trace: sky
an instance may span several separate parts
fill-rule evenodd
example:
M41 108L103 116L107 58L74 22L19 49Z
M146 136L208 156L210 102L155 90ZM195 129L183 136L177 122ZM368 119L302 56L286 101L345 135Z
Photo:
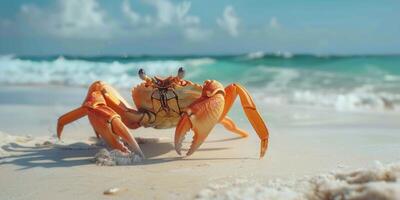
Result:
M191 55L214 55L237 54L261 51L269 53L280 52L315 54L400 54L400 0L305 0L207 0L187 1L163 0L0 0L0 54L29 55Z

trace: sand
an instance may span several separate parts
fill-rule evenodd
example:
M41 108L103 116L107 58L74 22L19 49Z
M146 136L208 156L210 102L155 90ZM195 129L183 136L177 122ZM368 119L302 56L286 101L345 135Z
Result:
M348 172L332 172L328 174L323 174L300 178L290 180L290 179L283 180L279 179L272 180L265 182L257 182L246 179L238 179L233 182L228 182L211 185L197 194L196 199L283 199L281 200L298 199L324 200L333 199L346 199L359 200L363 199L380 200L391 200L400 199L400 163L396 163L384 165L381 163L377 162L375 167L370 169L360 169Z
M64 94L59 88L49 87L19 87L17 88L0 88L0 98L6 94L0 104L0 145L0 199L169 199L266 199L311 199L328 191L336 191L346 199L366 199L361 196L376 189L380 191L375 194L387 194L387 200L398 196L397 172L400 146L400 114L393 112L341 112L324 108L266 104L258 104L271 131L270 147L264 159L258 159L259 141L237 104L230 115L244 129L249 131L250 137L241 139L218 125L198 151L190 157L179 157L173 147L173 129L159 130L141 128L131 132L135 137L152 138L151 142L139 144L148 159L130 165L110 166L97 165L94 160L95 155L105 147L93 138L94 134L85 118L65 128L62 142L53 137L57 116L79 104L84 94L84 89L63 88ZM341 176L339 174L353 172L358 169L370 169L372 176L362 183L354 183L358 173ZM31 99L20 99L16 102L6 99L22 95L29 90ZM184 148L188 148L191 137L186 137ZM316 192L316 185L321 185L325 187ZM103 194L108 191L116 191L112 194ZM41 103L40 98L45 98L46 103ZM391 170L388 176L382 175ZM388 179L375 177L389 177Z

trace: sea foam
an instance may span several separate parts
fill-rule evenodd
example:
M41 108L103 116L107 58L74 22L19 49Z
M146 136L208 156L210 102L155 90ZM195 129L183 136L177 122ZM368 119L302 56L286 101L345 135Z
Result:
M330 199L347 200L393 200L400 199L400 163L384 165L378 162L374 168L370 169L362 169L341 173L336 172L297 179L287 180L277 179L265 182L261 182L251 181L247 179L239 179L232 182L228 182L216 184L212 184L207 188L199 192L196 198L204 200L209 199L219 199L223 200L238 199L258 199L281 200L326 200Z
M140 61L125 63L117 61L111 62L94 62L85 60L71 59L67 59L60 57L54 60L48 60L36 61L16 58L12 56L0 56L0 84L16 85L25 85L30 84L41 85L54 84L58 85L87 86L97 80L102 80L117 87L124 88L129 88L142 81L137 77L137 73L140 68L144 68L147 74L152 75L167 76L176 74L179 67L186 66L193 67L210 64L214 62L212 58L205 58L181 60L164 60ZM186 77L190 78L196 72L188 73Z
M0 85L60 85L86 87L95 81L102 80L117 88L129 89L142 81L137 76L138 69L143 68L149 76L164 76L175 75L179 67L185 67L187 72L185 78L200 84L205 80L215 79L226 85L235 82L242 84L249 90L251 94L262 100L255 103L270 103L317 106L333 108L339 111L361 111L365 110L378 111L398 111L400 106L400 76L395 73L390 73L391 68L379 67L379 65L364 65L364 63L375 62L376 59L361 61L353 61L349 58L326 58L294 56L282 53L270 59L257 59L266 57L264 52L255 52L247 55L247 59L232 57L137 57L127 58L121 57L101 58L82 57L26 58L11 56L0 56ZM347 65L350 61L354 62L354 70L360 70L358 73L343 69L342 65ZM271 62L276 62L281 65L267 65ZM309 63L312 67L304 66L304 62ZM288 62L292 66L286 66Z

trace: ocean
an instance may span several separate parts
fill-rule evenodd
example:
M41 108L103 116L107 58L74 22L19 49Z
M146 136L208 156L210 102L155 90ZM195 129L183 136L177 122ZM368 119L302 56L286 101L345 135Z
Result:
M20 56L6 55L0 56L0 86L31 85L58 85L78 87L86 87L96 80L102 80L120 89L129 89L141 81L137 75L138 69L143 68L149 76L158 75L162 76L175 75L179 67L184 67L186 71L186 79L200 84L206 79L215 79L226 85L234 82L239 83L247 87L258 102L294 105L329 107L341 111L379 111L396 112L400 110L400 56L394 55L370 56L334 56L294 55L289 53L267 54L260 52L256 52L245 55L223 56Z

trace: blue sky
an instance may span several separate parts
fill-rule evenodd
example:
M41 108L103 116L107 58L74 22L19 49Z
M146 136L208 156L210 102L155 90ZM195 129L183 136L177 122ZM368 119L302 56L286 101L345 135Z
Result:
M234 54L260 51L323 54L400 54L400 0L293 0L251 0L235 1L219 0L215 1L133 0L59 0L55 1L45 0L6 0L0 2L0 54L48 55L61 54L86 55L101 55L108 54L119 55L132 54L136 55L147 54Z

